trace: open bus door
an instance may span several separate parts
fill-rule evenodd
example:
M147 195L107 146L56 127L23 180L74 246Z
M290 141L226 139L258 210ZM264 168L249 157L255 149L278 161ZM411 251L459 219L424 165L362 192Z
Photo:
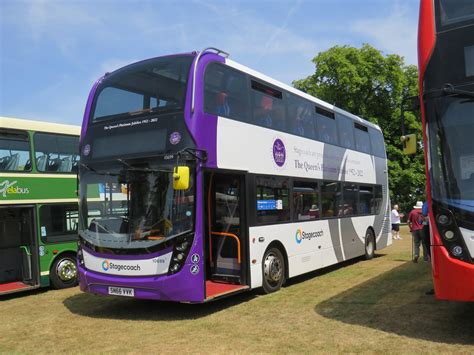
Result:
M245 175L232 173L216 173L212 172L206 175L206 250L207 254L206 267L206 299L210 299L244 289L248 289L247 276L247 265L246 240L247 230L245 222L245 195L244 191L245 181Z
M22 291L39 287L38 258L37 252L38 248L35 235L34 210L32 206L27 207L23 206L14 207L10 206L6 207L0 207L0 295Z

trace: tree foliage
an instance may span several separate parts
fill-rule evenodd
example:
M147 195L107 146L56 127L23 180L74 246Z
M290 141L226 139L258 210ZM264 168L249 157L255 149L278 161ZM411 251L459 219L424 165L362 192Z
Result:
M388 160L388 164L390 195L392 204L398 203L404 211L408 212L416 201L423 199L425 183L423 152L420 148L415 156L407 156L403 154L400 138L402 134L400 116L400 105L403 97L417 95L418 74L416 66L410 65L405 65L403 57L394 54L384 55L378 50L366 44L359 48L348 46L335 46L326 51L320 53L312 60L315 65L315 70L314 74L304 79L294 81L294 86L299 89L343 109L366 119L380 126L384 134ZM415 133L420 140L422 136L421 119L413 113L405 112L405 125L408 133Z

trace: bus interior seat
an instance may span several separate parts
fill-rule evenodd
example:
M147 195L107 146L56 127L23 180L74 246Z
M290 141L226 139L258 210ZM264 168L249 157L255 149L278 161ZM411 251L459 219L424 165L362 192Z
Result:
M73 164L71 158L72 157L66 157L62 159L60 165L58 169L58 172L71 172Z
M43 155L37 158L36 161L37 170L40 171L46 171L46 167L48 158L48 155L47 154L43 154Z
M16 153L11 155L10 160L6 166L5 170L13 171L18 170L19 161L20 161L19 153Z
M47 171L57 172L61 165L62 161L60 158L56 158L48 161L48 167Z
M32 164L31 165L31 161L29 158L25 164L24 169L24 171L28 171L31 170Z
M6 169L11 159L11 156L6 156L0 159L0 170L8 170Z

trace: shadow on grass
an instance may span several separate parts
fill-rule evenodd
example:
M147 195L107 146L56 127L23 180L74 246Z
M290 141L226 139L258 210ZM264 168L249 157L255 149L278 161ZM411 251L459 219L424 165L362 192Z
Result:
M474 303L438 301L431 296L424 293L432 288L430 264L414 264L408 261L392 270L316 305L315 311L322 316L349 324L359 325L416 339L420 339L443 343L470 345L474 345Z
M156 321L175 321L182 320L197 319L249 301L257 297L257 293L253 291L237 294L226 298L202 304L188 304L160 301L133 299L118 297L106 297L85 293L76 294L64 300L63 303L70 312L83 316L96 318L113 319L121 319L141 321L145 320Z
M250 301L258 296L260 291L257 289L202 304L185 304L172 302L143 300L119 297L106 297L83 293L77 294L64 300L63 303L68 310L75 314L95 318L118 319L136 320L169 321L201 318L237 305ZM333 271L362 261L364 257L353 259L290 279L286 284L287 287ZM376 258L385 256L385 254L375 254Z

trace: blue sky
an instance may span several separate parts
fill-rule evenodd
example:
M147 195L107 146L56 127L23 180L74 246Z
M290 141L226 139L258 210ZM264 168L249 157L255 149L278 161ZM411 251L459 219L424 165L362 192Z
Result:
M311 75L315 71L311 59L319 52L336 45L360 46L366 42L388 54L394 53L403 55L407 64L416 64L416 39L418 8L418 0L305 0L283 1L201 0L163 1L103 0L99 1L55 0L0 0L0 116L6 116L75 124L81 123L87 96L94 81L104 73L138 60L172 53L187 52L213 46L229 52L232 59L286 83Z

